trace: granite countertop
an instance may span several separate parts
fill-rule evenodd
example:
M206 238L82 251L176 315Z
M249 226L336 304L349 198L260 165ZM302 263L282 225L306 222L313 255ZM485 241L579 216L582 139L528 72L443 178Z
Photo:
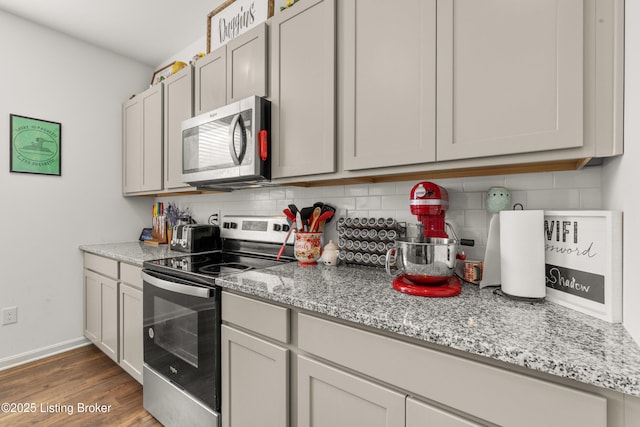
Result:
M460 295L450 298L427 298L407 295L394 290L391 285L391 279L382 268L347 266L329 267L325 266L301 267L294 263L228 277L220 281L222 287L348 321L492 359L632 395L640 396L640 348L621 324L612 324L550 302L532 303L511 300L494 294L491 288L479 289L477 285L464 284Z
M292 263L260 270L250 271L219 280L221 287L370 327L476 355L483 356L518 366L635 396L640 396L640 348L621 324L612 324L550 302L532 304L508 299L494 294L491 288L479 289L476 285L463 284L461 295L450 298L428 298L406 295L394 290L391 285L391 278L380 268L342 265L335 267L324 266L302 267ZM153 247L136 242L123 244L80 246L86 251L139 265L145 260L180 255L163 247Z
M135 241L131 242L122 242L102 244L86 245L79 246L80 250L138 266L142 266L144 261L178 256L181 252L171 251L166 244L157 246L146 244L140 241Z

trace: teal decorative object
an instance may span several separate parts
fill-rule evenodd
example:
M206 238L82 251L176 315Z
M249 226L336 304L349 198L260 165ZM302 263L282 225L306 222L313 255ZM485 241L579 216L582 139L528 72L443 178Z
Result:
M501 187L493 187L488 190L486 201L486 210L491 213L497 213L501 211L506 209L510 209L511 205L511 195L508 189Z

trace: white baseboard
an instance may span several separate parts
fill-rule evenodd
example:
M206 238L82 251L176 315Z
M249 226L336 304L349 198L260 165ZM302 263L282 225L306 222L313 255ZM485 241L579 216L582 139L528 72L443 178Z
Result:
M84 337L81 337L74 339L38 349L2 359L0 359L0 371L14 367L37 360L80 347L90 344L92 342Z

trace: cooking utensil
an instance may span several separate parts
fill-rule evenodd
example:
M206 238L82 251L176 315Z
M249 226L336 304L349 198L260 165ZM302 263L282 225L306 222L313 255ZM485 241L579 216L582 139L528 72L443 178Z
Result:
M334 213L330 211L326 211L326 212L320 214L320 215L315 223L315 226L312 225L311 231L313 232L315 231L322 232L323 226L324 228L325 223L333 217Z
M306 226L310 225L310 221L309 221L312 215L315 208L313 206L309 207L305 207L300 210L302 220L302 224L306 227Z
M284 208L283 212L290 222L290 224L292 224L296 221L296 217L294 213L288 208Z
M304 231L304 225L300 211L299 211L297 212L296 213L296 227L298 231Z
M278 252L276 259L276 261L279 261L282 254L286 246L287 241L288 241L291 234L295 229L295 227L293 226L291 226L284 239L283 243Z
M336 209L336 208L326 204L324 204L321 209L321 214L325 213L326 212L332 212L332 215L327 218L325 222L327 223L331 221L332 217L335 215Z
M313 210L310 220L309 229L312 233L317 231L317 222L321 212L321 207L317 206Z

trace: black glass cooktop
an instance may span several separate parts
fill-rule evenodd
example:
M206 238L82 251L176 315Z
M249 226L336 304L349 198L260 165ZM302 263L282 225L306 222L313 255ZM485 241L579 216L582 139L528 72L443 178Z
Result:
M212 252L193 254L144 262L144 268L170 275L177 275L184 278L194 275L203 278L214 279L221 276L235 274L256 269L261 269L293 261L287 257L277 261L274 257L219 251Z

